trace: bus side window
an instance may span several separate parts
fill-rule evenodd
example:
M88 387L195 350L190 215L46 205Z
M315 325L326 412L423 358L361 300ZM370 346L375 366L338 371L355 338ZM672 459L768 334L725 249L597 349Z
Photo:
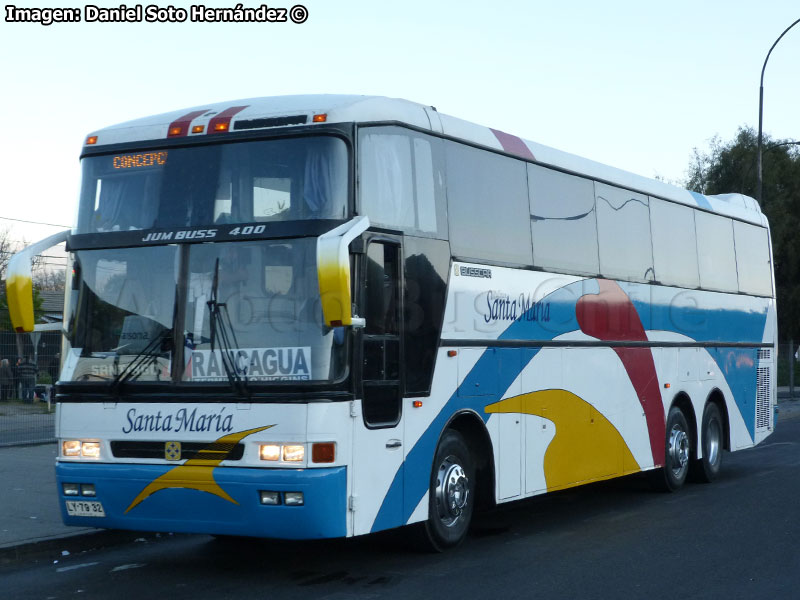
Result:
M528 176L534 265L551 271L580 274L595 275L599 273L597 222L594 198L594 183L590 180L528 163Z
M398 277L397 250L395 246L378 243L371 243L367 251L366 308L366 334L388 335L398 335L397 300L397 287Z
M733 233L733 223L730 218L698 211L695 215L697 238L700 282L702 288L717 291L736 293L738 289L737 267Z
M371 127L362 129L359 135L359 212L368 216L373 224L428 237L445 238L447 224L444 188L443 163L441 140L397 127Z
M653 269L652 247L649 212L649 200L647 196L606 184L595 182L594 186L598 236L600 273L606 278L640 282L654 281L655 277Z
M734 232L739 290L744 293L765 296L772 296L772 282L768 234L766 229L734 220Z

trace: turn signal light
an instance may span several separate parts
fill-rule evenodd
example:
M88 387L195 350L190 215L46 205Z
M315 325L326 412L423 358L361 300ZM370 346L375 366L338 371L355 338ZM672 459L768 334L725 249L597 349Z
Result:
M332 442L327 442L325 443L316 443L312 444L312 462L317 463L333 463L335 460L335 444Z

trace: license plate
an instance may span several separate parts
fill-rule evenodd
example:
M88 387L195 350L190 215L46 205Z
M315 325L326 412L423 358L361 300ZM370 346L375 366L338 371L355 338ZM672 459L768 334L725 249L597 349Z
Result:
M69 516L86 517L106 517L101 501L78 501L66 500L66 506L67 512Z

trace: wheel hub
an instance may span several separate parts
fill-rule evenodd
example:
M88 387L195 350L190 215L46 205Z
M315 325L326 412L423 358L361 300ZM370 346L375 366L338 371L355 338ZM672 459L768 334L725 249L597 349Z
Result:
M468 479L464 470L456 461L454 457L448 457L440 466L437 474L436 497L436 502L440 519L443 524L449 527L454 525L459 520L468 501L469 490L468 485Z
M676 425L670 430L669 447L669 455L672 469L674 473L679 473L686 468L689 462L690 446L689 439L685 431Z

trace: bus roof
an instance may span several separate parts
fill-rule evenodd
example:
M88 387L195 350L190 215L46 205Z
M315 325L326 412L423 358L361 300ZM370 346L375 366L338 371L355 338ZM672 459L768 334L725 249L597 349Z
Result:
M94 147L112 144L142 142L175 137L224 134L230 131L261 130L316 123L342 123L399 122L520 157L528 160L632 190L766 226L767 222L755 200L741 194L706 196L549 147L494 129L440 113L433 107L401 99L361 95L289 95L213 103L142 118L112 126L90 133L86 140L96 136Z

